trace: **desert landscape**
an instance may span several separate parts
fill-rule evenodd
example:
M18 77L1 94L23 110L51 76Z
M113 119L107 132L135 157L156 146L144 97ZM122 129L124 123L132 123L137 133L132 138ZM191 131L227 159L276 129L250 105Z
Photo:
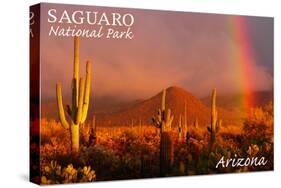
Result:
M40 168L41 175L33 178L42 184L49 184L130 179L211 174L273 170L273 91L250 93L256 98L255 102L246 108L241 103L244 95L220 95L220 91L215 88L211 88L208 96L201 98L197 97L185 89L178 86L168 86L146 99L137 99L125 102L118 101L108 98L93 98L91 91L91 80L96 78L90 73L95 64L90 62L86 62L86 73L84 78L79 76L79 38L75 37L74 42L74 63L73 76L71 82L71 92L72 96L70 100L65 100L63 95L64 89L58 80L56 87L56 100L51 100L41 104L41 119L33 121L31 125L31 143L40 137L40 145L32 144L31 149L34 155L40 155L40 165L33 163L34 170Z
M72 153L70 132L63 128L60 122L54 119L42 118L41 123L41 147L40 147L42 171L41 183L47 184L60 183L83 182L98 180L112 180L144 178L174 176L242 172L265 170L273 170L273 109L271 101L262 107L253 108L249 114L242 114L236 118L237 114L219 109L217 123L212 126L212 119L211 106L205 106L200 100L187 102L183 96L182 108L176 109L172 95L182 96L178 93L187 94L183 89L172 87L166 90L165 108L161 107L161 97L163 93L159 93L155 105L155 113L156 119L158 108L165 117L156 123L152 115L149 121L146 107L142 112L137 110L139 106L152 106L151 99L123 111L117 112L107 117L103 115L92 115L90 119L81 126L79 131L80 137L80 147L78 153ZM269 161L265 166L215 168L216 164L222 156L230 157L234 155L251 158L261 156L267 157ZM201 109L201 113L197 113L191 109ZM134 111L138 112L139 118L134 117ZM190 105L201 105L202 109L195 106ZM161 130L163 125L168 127Z

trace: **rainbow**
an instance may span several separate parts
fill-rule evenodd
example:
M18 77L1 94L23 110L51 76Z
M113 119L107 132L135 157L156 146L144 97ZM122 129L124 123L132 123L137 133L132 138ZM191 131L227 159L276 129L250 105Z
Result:
M255 98L252 91L253 91L252 80L249 78L253 78L252 68L256 61L255 59L254 52L249 34L249 30L247 24L247 18L244 16L229 16L226 18L228 28L230 32L231 37L235 42L235 43L239 45L238 49L236 44L233 48L233 45L229 45L229 58L228 60L232 63L234 70L237 74L235 76L235 80L237 80L237 84L238 88L244 94L241 100L242 106L247 112L252 107L255 101Z

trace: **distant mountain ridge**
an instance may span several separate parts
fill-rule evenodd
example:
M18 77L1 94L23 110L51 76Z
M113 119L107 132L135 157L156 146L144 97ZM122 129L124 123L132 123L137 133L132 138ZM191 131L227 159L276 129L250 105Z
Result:
M218 101L217 99L217 105L222 108L229 110L234 110L241 109L241 101L245 96L242 94L221 94L223 95L218 95L219 99ZM271 101L273 101L273 91L257 91L250 94L253 95L255 100L254 99L252 106L250 107L254 107L263 106L267 104ZM211 103L211 96L209 96L201 99L202 102L207 105Z
M148 99L144 100L137 100L130 102L115 101L110 103L111 98L105 98L106 103L101 100L91 100L90 104L97 103L94 105L90 105L89 114L89 120L91 119L90 117L94 114L96 115L96 119L98 124L106 126L127 125L152 124L151 120L153 116L157 115L157 111L161 106L162 90L160 92ZM187 120L187 124L193 124L197 118L199 125L206 126L210 121L210 103L204 102L187 91L179 87L174 86L166 89L166 108L170 108L175 118L173 122L173 126L177 125L180 115L184 116L184 112L185 104L186 102ZM225 109L221 107L218 107L218 116L222 119L225 124L229 123L234 124L241 121L243 115L237 112L230 111ZM52 118L58 120L57 112L56 101L54 101L42 105L42 117ZM221 99L220 96L216 99L219 105Z
M197 118L199 125L204 125L204 126L210 122L210 108L205 105L200 99L194 96L190 93L179 87L172 86L166 89L166 107L171 109L172 113L175 117L173 124L175 126L178 122L180 115L184 116L184 112L185 104L186 102L187 120L187 124L193 124ZM140 123L147 124L152 124L151 120L154 115L157 115L157 111L161 106L162 92L160 92L152 97L146 100L140 101L129 108L116 112L109 114L97 115L97 119L101 124L108 125L129 125L131 124L136 125ZM223 109L222 108L218 108L219 117L223 119L226 123L230 123L236 122L241 120L241 114L234 113Z

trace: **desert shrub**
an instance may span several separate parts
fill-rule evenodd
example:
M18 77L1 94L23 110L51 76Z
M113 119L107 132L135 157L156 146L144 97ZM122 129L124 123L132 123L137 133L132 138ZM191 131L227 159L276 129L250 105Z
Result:
M131 178L150 177L154 177L158 175L159 169L159 158L158 160L159 152L158 150L159 146L159 139L155 139L155 137L150 134L146 134L145 136L141 136L137 134L133 131L128 131L126 130L117 137L108 138L106 142L102 142L94 147L92 149L92 153L87 155L92 157L90 158L91 164L96 165L95 167L97 174L101 173L101 177L106 177L106 179L120 179ZM104 168L108 169L104 172Z
M158 177L160 169L159 155L160 141L160 136L152 126L134 126L130 127L126 126L112 127L97 127L97 143L90 145L85 145L81 144L80 152L76 155L72 155L70 148L70 144L69 133L62 128L59 123L49 120L44 120L40 126L45 126L41 131L43 136L40 149L41 155L42 176L41 180L48 183L79 181L86 181L85 176L79 175L78 171L83 174L80 167L91 166L95 171L95 180L102 180L129 179L135 178ZM262 108L258 108L254 110L245 121L243 127L223 127L217 135L214 149L210 153L209 148L209 134L205 126L199 127L190 127L188 133L188 138L184 141L175 141L174 150L174 162L170 176L221 173L240 171L265 170L273 168L273 142L272 138L273 130L273 113L272 104ZM241 157L245 157L250 156L248 149L254 145L258 145L259 151L255 154L258 156L266 156L269 162L267 166L263 167L255 167L246 169L230 168L215 168L216 164L221 156L230 157L236 156ZM76 170L66 170L75 174L70 176L64 173L65 176L56 174L52 171L46 171L45 167L50 167L51 161L57 161L61 166L61 175L67 168ZM176 129L172 131L176 134Z
M60 123L55 121L56 120L50 119L50 120L43 118L42 120L41 118L40 131L40 135L41 141L40 139L41 145L43 145L51 142L50 138L55 138L61 143L59 144L67 145L70 141L70 136L69 131L64 128L63 127Z
M93 170L92 170L90 166L85 166L81 168L75 169L73 165L71 164L67 165L67 167L63 167L56 162L57 161L51 161L49 165L44 166L42 170L41 183L44 184L58 184L65 183L84 182L88 182L95 181L96 177L95 171Z
M272 103L268 103L264 108L260 108L262 107L252 109L250 113L248 118L245 120L243 128L243 134L246 139L246 142L248 145L253 144L262 145L267 142L268 143L273 143L273 107Z
M81 149L79 157L79 162L85 165L89 164L94 167L97 174L97 178L100 180L104 180L112 178L114 178L113 175L117 170L120 164L120 159L118 155L111 149L98 144L97 145L86 148Z

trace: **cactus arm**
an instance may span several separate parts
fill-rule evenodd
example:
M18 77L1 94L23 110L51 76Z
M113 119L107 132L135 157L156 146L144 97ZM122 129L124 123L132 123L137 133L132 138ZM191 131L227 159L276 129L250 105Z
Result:
M79 81L79 51L80 45L79 38L76 36L74 39L74 62L73 67L74 65L73 70L73 79L77 81L74 81L75 86L74 84L73 88L75 88L76 95L72 95L73 99L73 102L75 99L76 108L78 104L78 99L79 95L78 97L79 84L78 79Z
M152 118L152 122L153 122L155 126L160 128L162 132L168 129L171 129L171 125L174 118L171 114L171 110L170 109L166 110L165 104L166 100L165 101L166 95L166 89L164 89L162 93L161 107L162 108L158 110L158 114L157 116Z
M69 129L69 124L66 119L65 116L64 109L63 105L62 92L61 84L59 82L56 86L57 102L58 109L59 113L59 117L62 125L64 128Z
M179 136L181 134L183 126L182 128L182 116L180 113L178 123L178 128Z
M164 121L168 121L170 119L171 115L171 110L169 108L167 111L167 114L164 120Z
M81 123L84 123L87 117L88 110L89 106L90 92L90 88L91 72L91 66L90 62L87 62L86 69L86 78L84 98L84 102L82 112L82 116Z
M216 128L218 122L218 117L217 119L218 115L218 114L217 110L215 110L215 114L214 118L215 120L213 125L213 129L215 132Z
M152 117L152 121L153 125L157 128L160 128L161 124L157 119L158 118Z
M218 126L219 128L218 122L219 124L218 119L218 113L216 107L216 89L214 88L212 92L212 96L211 113L211 123L210 127L207 128L210 133L210 140L209 151L210 153L216 140L216 135L219 129Z
M216 102L216 89L213 89L212 94L212 99L211 114L211 129L214 130L215 130L215 126L217 121L217 117Z
M85 85L85 80L84 78L80 78L79 87L79 97L78 106L77 113L76 117L75 124L77 124L81 123L82 115L82 110L84 97Z
M73 78L74 78L78 79L79 77L79 51L80 45L79 38L76 36L75 35L74 42L74 67Z
M159 111L157 116L153 116L152 118L152 122L153 124L156 128L160 128L161 115L161 111L159 108L160 112L159 114Z
M73 117L71 118L76 117L77 109L78 105L78 101L76 99L77 94L78 96L78 92L77 87L80 85L78 84L77 83L77 79L74 78L72 81L72 86L71 84L72 90L72 106L71 113L72 111L71 115L72 113L71 117Z
M171 109L168 109L167 111L167 115L165 120L166 124L165 124L167 129L171 130L170 129L173 127L171 126L174 118L174 117L175 116L171 115Z
M222 125L222 120L220 118L217 122L216 128L216 132L219 132Z
M165 103L166 93L166 89L164 89L162 93L162 99L161 106L161 110L162 112L165 111Z
M174 116L173 115L169 118L168 123L169 127L172 128L172 126L171 126L174 119Z
M158 112L157 119L160 123L162 119L162 114L161 109L158 109Z
M166 89L164 89L162 93L161 109L160 112L161 110L160 115L161 116L160 119L161 124L160 127L162 133L166 128L166 121L165 123L166 116L165 118L166 114L165 108L165 104L166 100L165 102L166 94Z

